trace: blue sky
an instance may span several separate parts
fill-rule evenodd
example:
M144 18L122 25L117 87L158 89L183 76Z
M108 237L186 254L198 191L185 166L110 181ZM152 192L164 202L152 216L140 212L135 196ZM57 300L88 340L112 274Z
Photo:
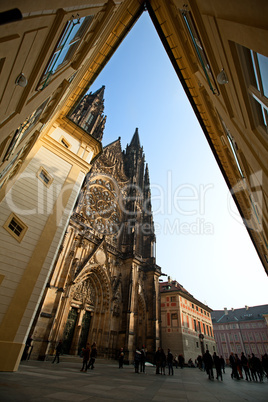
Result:
M143 14L89 90L94 91L105 85L105 112L107 119L103 140L104 146L120 137L123 150L130 141L137 126L149 168L156 235L156 260L162 271L183 285L193 296L213 309L219 309L267 304L267 276L227 189L225 182L192 109L147 13Z

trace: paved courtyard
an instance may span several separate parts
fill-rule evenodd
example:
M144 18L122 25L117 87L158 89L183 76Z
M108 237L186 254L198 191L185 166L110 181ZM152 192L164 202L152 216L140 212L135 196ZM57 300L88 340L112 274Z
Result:
M0 402L13 401L35 402L66 401L76 402L85 401L105 401L109 400L118 401L202 401L206 402L215 401L249 401L256 402L260 401L268 402L268 383L266 379L261 383L231 380L229 367L223 377L223 382L215 380L209 381L206 374L195 368L174 369L174 376L155 375L155 367L146 367L146 374L135 374L133 366L125 366L119 371L117 361L97 359L94 370L86 372L79 372L83 362L81 358L62 356L59 364L51 364L51 360L43 362L39 361L32 361L22 362L17 372L11 373L0 373Z

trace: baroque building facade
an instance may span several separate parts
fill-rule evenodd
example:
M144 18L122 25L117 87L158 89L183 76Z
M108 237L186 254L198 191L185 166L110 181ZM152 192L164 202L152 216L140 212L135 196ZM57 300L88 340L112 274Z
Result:
M174 355L184 355L186 364L191 357L193 363L198 355L203 355L207 349L212 355L216 348L216 344L213 331L211 315L212 309L202 303L196 299L181 285L176 280L172 280L168 276L168 281L160 283L161 305L161 342L164 349L170 348Z
M159 288L158 279L161 274L160 268L156 265L154 256L155 242L154 226L151 207L149 174L148 167L145 163L142 149L137 128L127 149L122 153L120 138L105 147L101 156L92 164L92 168L85 180L72 215L51 276L46 288L31 334L33 342L32 358L44 359L47 354L53 353L55 345L62 338L64 353L78 354L87 342L97 342L99 356L115 357L122 346L127 360L132 360L135 349L146 344L149 360L160 343ZM92 120L91 116L97 105L99 115L103 109L103 87L94 94L87 95L71 118L78 121L87 102L87 110L84 114L83 125Z
M219 354L223 356L228 362L231 352L236 353L240 356L242 351L247 355L251 355L253 353L260 358L266 353L268 353L268 328L266 318L268 311L268 305L262 305L258 306L245 306L244 308L217 310L212 311L212 320L215 337Z

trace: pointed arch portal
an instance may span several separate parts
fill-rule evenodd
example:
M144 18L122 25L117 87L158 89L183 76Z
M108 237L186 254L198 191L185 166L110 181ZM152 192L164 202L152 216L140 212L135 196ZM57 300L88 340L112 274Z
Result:
M64 353L79 354L81 350L89 341L90 345L94 342L101 346L103 345L102 332L100 328L106 328L106 322L110 314L111 294L109 280L103 266L96 266L91 268L89 263L84 269L84 274L79 276L79 280L72 285L70 291L70 303L65 307L69 309L66 323L61 323L64 328L63 335L63 349ZM62 315L66 318L66 313Z

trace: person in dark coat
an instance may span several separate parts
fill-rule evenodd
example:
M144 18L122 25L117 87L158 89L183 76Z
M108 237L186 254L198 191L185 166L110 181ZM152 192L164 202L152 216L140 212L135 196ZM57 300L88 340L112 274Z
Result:
M268 380L268 356L266 352L262 357L262 366L266 377Z
M213 361L212 357L209 352L209 350L206 350L205 354L203 356L203 361L205 365L205 369L208 375L210 380L213 379L214 379L213 370Z
M143 372L144 374L145 370L146 354L146 349L144 345L143 346L141 350L140 349L141 354L140 367L140 372Z
M232 379L235 378L238 380L240 380L240 378L238 374L236 360L234 355L232 351L229 358L230 365L232 369L231 376Z
M58 343L58 344L56 348L56 354L52 362L53 364L57 359L57 363L59 363L59 357L62 352L63 346L62 340L61 339Z
M156 370L156 374L160 374L160 371L159 371L161 364L161 349L159 346L158 349L155 354L155 360Z
M121 348L119 354L118 358L119 364L119 369L122 368L123 368L124 354L123 348Z
M252 380L257 382L256 368L254 362L254 361L250 355L248 355L248 362L251 376Z
M87 367L90 355L90 347L88 342L85 349L84 347L82 350L83 363L82 367L80 371L82 372L85 371L85 372L87 371Z
M238 374L241 380L242 378L243 380L242 370L242 366L241 361L238 356L239 355L235 354L235 358L237 370Z
M179 366L182 370L184 366L184 362L185 360L182 354L180 354L178 358L179 362Z
M166 356L164 351L165 350L161 349L161 361L160 365L161 369L161 375L164 374L165 376L166 359Z
M225 361L222 355L221 354L220 359L222 372L225 373Z
M139 367L141 359L141 353L139 349L140 348L136 348L136 350L134 356L134 361L135 373L139 373Z
M248 360L246 356L245 357L244 352L242 352L241 355L241 360L240 358L242 368L244 371L246 377L246 381L250 380L251 382L251 378L249 368Z
M197 363L199 370L203 371L202 370L202 359L201 355L198 355L197 359Z
M171 349L168 349L167 360L168 368L169 372L168 375L174 375L173 364L173 355L170 350Z
M25 360L29 359L31 353L32 347L32 343L33 339L29 336L28 336L25 347L21 360Z
M258 376L260 382L264 381L263 380L263 371L260 359L258 357L257 358L253 352L251 360L253 368L255 372Z
M216 371L216 377L217 381L220 377L221 381L223 380L221 368L221 362L219 356L215 353L217 352L214 352L213 357L213 359Z
M89 368L94 369L94 365L97 355L97 350L96 343L94 342L91 347L90 358L90 359L88 366L88 370Z

